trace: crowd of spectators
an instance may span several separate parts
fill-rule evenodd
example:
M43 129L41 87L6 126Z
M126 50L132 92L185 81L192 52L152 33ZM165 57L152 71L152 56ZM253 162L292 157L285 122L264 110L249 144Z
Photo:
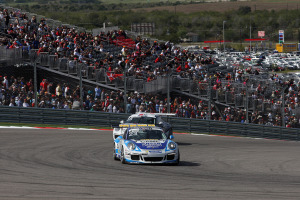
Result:
M85 110L118 113L125 113L124 97L124 93L120 91L112 91L101 88L97 85L95 88L83 89L83 105L80 105L80 87L78 86L73 88L66 83L60 83L54 84L44 79L39 85L37 107L41 108L62 109ZM24 107L35 107L33 83L32 79L26 80L22 77L1 77L0 90L0 105ZM127 103L126 108L128 113L142 112L163 113L167 113L167 98L163 95L156 95L140 94L136 92L130 92L127 97ZM209 114L207 101L197 100L186 97L172 97L170 103L170 112L175 114L175 116L189 118L207 119ZM299 127L299 119L293 114L292 110L299 107L300 84L291 82L283 82L288 91L285 96L285 101L287 106L285 109L285 122L287 127ZM251 113L248 117L250 123L261 124L267 124L281 126L282 120L281 101L275 101L276 96L280 95L280 91L274 91L270 100L275 111L266 113L259 111ZM226 106L220 109L220 114L213 104L211 106L211 120L222 120L246 123L246 112L245 108L239 108L232 106ZM261 92L257 87L252 95L258 95L257 101L260 102L259 95L264 92L262 88Z
M213 62L210 57L192 54L187 51L176 47L169 42L161 43L155 41L151 44L149 40L138 37L133 41L134 46L121 42L128 37L125 31L121 30L109 31L106 33L102 32L95 36L90 33L84 32L80 32L74 28L59 26L52 28L43 17L38 21L34 15L30 19L26 15L19 12L9 12L5 9L1 11L0 21L5 21L6 26L5 31L10 37L3 38L0 42L0 46L6 46L6 48L21 48L24 50L36 49L38 54L45 51L51 55L56 55L61 58L63 57L93 66L97 69L103 68L107 71L117 74L123 74L126 65L128 76L133 76L150 81L161 75L164 75L172 69L178 73L183 77L200 77L205 76L201 73L203 66ZM109 50L112 44L125 45L121 47L113 50Z
M33 49L38 49L37 53L45 52L87 64L98 69L102 68L115 74L123 74L125 69L128 76L132 76L149 82L154 80L158 76L162 76L172 72L179 78L187 78L196 82L199 86L207 84L211 79L212 89L221 93L228 92L236 93L236 89L232 83L241 83L247 86L250 82L244 74L260 74L257 70L235 67L231 73L208 72L207 66L215 62L213 58L209 55L190 52L188 50L177 47L169 42L161 43L156 41L152 42L138 37L134 39L134 46L120 42L128 38L125 31L120 30L110 31L106 33L102 32L94 37L91 33L77 31L76 29L62 26L52 27L43 18L38 21L35 16L29 17L19 12L8 11L0 8L0 22L5 25L5 32L12 37L5 37L0 40L0 46L6 46L6 48L21 48L26 51ZM157 94L153 95L134 92L127 94L126 100L123 92L104 89L99 87L83 89L83 105L80 105L80 87L73 86L63 82L53 84L45 79L39 85L37 103L34 99L33 81L20 77L8 77L3 74L0 78L0 104L9 106L51 108L56 109L81 109L95 111L122 113L126 110L130 113L140 112L167 112L167 100L165 95ZM245 108L238 108L234 106L222 106L218 109L212 104L210 113L208 109L208 102L187 97L180 97L172 96L171 100L170 111L178 117L208 119L209 112L211 120L224 120L244 123L247 117ZM281 126L282 120L280 90L274 92L270 98L266 98L264 84L251 89L249 96L259 103L271 102L274 109L267 113L258 110L248 116L250 123L263 124L271 124ZM288 90L285 94L286 106L284 120L288 127L299 127L299 118L295 116L293 112L299 105L300 85L292 81L284 82L275 75L271 75L269 81L278 84L283 88L288 85ZM106 50L113 45L122 45L117 52ZM239 93L245 94L245 89Z

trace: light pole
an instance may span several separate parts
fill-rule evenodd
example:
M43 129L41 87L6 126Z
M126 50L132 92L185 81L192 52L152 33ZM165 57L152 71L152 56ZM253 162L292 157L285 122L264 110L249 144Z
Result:
M251 55L252 44L251 43L252 35L251 37L252 27L252 16L250 16L250 44L249 55Z
M34 64L34 98L35 100L34 104L35 102L34 107L36 108L38 107L37 92L37 83L38 85L37 80L37 68L36 63L37 59L35 59Z
M167 75L167 113L170 113L170 80L169 75L170 77L169 72L168 70Z
M223 21L223 40L224 52L225 54L225 31L224 28L225 30L225 25L226 21Z
M125 68L123 74L124 72L124 109L125 113L129 112L127 110L127 84L126 71L127 67L128 69L128 65L126 62Z

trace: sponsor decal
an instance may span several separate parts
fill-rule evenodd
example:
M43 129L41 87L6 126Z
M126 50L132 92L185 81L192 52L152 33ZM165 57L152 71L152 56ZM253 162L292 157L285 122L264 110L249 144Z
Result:
M162 153L162 151L149 150L148 153Z
M151 140L144 140L136 142L136 144L139 148L144 149L164 149L167 143L167 141L163 141L150 139Z

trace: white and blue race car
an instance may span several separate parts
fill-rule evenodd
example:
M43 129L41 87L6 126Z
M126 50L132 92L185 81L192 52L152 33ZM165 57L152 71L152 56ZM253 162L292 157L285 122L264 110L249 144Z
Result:
M128 126L140 124L144 124L153 125L162 128L162 129L165 133L168 139L170 139L170 137L173 133L173 130L171 124L167 122L162 119L162 116L173 116L176 114L166 113L148 113L140 112L127 117L129 118L125 121L122 120L118 126L114 127L113 132L113 139L116 139L118 136L123 135Z
M124 134L118 137L114 141L114 147L113 158L116 160L120 160L123 164L127 163L144 164L164 163L178 165L180 161L180 156L178 146L178 144L171 140L175 137L172 134L169 140L166 135L162 129L158 127L145 125L143 126L139 126L127 128Z

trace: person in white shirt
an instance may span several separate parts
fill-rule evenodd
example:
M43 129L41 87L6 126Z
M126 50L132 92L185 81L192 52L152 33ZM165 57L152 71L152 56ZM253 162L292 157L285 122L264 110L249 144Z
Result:
M111 113L113 112L113 108L111 102L107 108L107 111Z
M139 111L140 103L137 103L136 106L136 111L138 112Z
M0 20L1 22L4 18L3 12L0 12Z
M27 103L27 99L24 99L23 105L21 106L25 107L29 107L29 104Z
M117 105L116 107L114 104L113 109L113 113L118 113Z
M9 83L7 77L8 76L5 76L3 82L2 82L6 90L7 89L9 88Z
M69 110L70 108L69 104L66 100L63 105L63 109Z
M10 104L9 105L10 107L14 107L15 106L14 101L15 100L11 100Z
M126 47L124 45L121 51L122 55L125 56L126 56Z
M95 98L100 98L101 96L101 90L98 85L97 85L95 89L94 88L95 94Z

